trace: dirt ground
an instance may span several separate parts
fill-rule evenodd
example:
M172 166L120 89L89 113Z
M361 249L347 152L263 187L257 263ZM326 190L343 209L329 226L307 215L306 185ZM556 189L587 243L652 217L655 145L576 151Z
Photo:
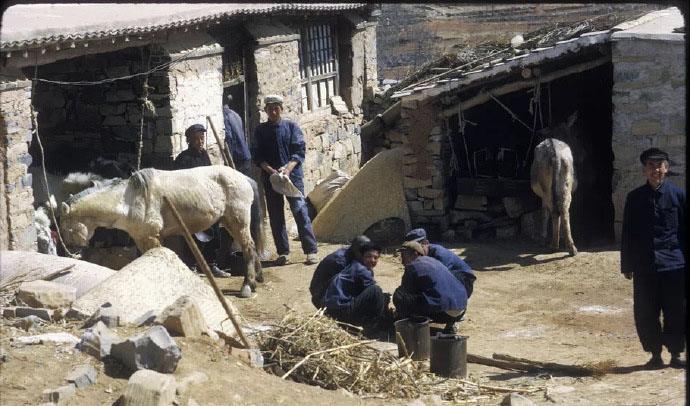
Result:
M460 332L468 337L468 352L489 357L495 352L534 360L577 364L613 360L618 366L614 372L597 379L514 372L476 364L468 364L469 379L488 385L508 387L541 387L545 389L526 396L538 404L591 405L684 405L686 397L686 371L668 368L657 371L644 371L638 367L647 361L647 354L642 351L635 332L632 311L632 285L619 274L619 253L612 247L598 251L582 251L575 257L568 257L565 253L543 254L537 245L513 241L476 244L448 245L477 270L477 278L466 321L460 324ZM220 343L207 338L188 339L177 337L183 356L175 373L178 382L193 374L204 373L209 379L205 382L192 385L182 395L182 405L189 396L200 405L336 404L410 404L410 400L361 399L344 391L331 391L283 380L262 370L249 368L227 353ZM115 364L104 365L74 349L46 344L23 347L11 346L10 337L27 333L8 326L3 320L1 346L8 354L8 361L0 364L0 405L22 405L37 404L44 389L60 386L71 367L85 363L92 363L99 372L97 384L77 392L68 405L108 405L114 403L126 386L128 375ZM245 319L253 323L270 323L280 319L289 307L300 312L313 313L314 309L309 300L308 285L315 266L305 266L297 243L293 242L292 265L265 268L266 281L252 299L233 299ZM401 272L400 259L385 253L375 270L376 278L385 291L392 292L399 283ZM67 330L78 336L82 333L75 324L45 326L42 331ZM221 281L221 287L230 294L240 288L240 277ZM478 404L498 405L503 395L491 395ZM336 245L320 244L320 256L332 252ZM414 404L436 404L439 399L427 398ZM133 333L134 329L118 328L118 333L123 336Z

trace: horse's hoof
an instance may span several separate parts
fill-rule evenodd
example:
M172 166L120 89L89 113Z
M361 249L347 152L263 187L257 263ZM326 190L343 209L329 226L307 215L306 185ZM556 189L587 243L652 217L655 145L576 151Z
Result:
M264 278L262 274L257 274L255 279L256 279L257 282L262 283L264 282Z
M575 248L573 248L573 249L569 251L571 257L572 256L576 256L578 254L578 250Z
M239 296L241 298L250 298L251 296L252 291L250 287L251 286L244 284L246 285L243 285L240 291Z

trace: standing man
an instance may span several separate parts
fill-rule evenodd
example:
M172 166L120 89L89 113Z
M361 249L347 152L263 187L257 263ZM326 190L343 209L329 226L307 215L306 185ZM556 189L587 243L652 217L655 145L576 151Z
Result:
M451 274L445 265L430 256L426 256L423 248L419 242L409 241L403 243L400 253L404 271L400 285L394 292L393 301L398 318L405 318L416 315L429 317L435 323L445 323L444 333L451 334L456 334L455 322L460 321L466 310L467 304L467 293L462 283Z
M173 163L174 170L187 169L202 166L210 166L211 162L208 152L204 149L204 145L206 129L202 124L194 124L186 129L185 136L189 148L181 152L175 159ZM209 262L211 270L214 276L223 278L230 277L230 274L219 269L215 262L215 251L218 247L219 235L220 230L217 222L208 230L195 234L195 241L205 259ZM183 260L188 266L194 263L193 256L189 248L185 243L184 247Z
M422 228L412 230L405 235L405 241L414 241L419 242L424 250L424 254L437 260L447 267L450 272L464 285L468 299L473 291L473 284L476 279L476 277L470 266L457 255L446 248L438 244L431 244L427 238L426 231Z
M671 354L670 367L684 368L687 362L680 357L685 345L685 230L685 193L665 179L669 166L668 154L657 148L649 148L639 156L647 183L630 192L626 198L622 231L621 258L621 271L626 278L633 280L634 298L634 317L638 336L644 350L652 354L651 359L644 365L648 369L657 369L665 367L661 355L663 344ZM658 320L663 312L663 324Z
M283 100L281 96L272 95L265 97L265 111L268 116L268 121L258 125L254 134L254 147L253 156L254 161L262 170L262 176L273 238L278 254L277 265L286 265L290 249L284 215L284 198L287 198L292 213L296 222L303 251L306 255L306 265L318 263L316 239L314 235L305 200L303 197L287 197L274 191L269 180L270 175L279 172L289 177L291 181L300 191L304 195L303 173L302 166L305 155L305 144L302 131L296 122L281 118Z
M227 98L227 102L223 107L223 111L225 130L225 141L230 151L236 169L247 176L251 176L251 155L245 137L244 129L241 118L236 112L229 107L229 103L233 100L232 95L228 94Z

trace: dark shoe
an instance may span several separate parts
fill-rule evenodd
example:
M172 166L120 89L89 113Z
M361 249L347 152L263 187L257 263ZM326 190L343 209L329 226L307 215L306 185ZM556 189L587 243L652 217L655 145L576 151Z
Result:
M212 265L211 267L211 271L212 275L216 278L228 278L232 276L230 273L224 271L219 269L216 265Z
M649 361L645 364L644 365L644 369L649 370L655 370L664 368L665 366L662 359L660 355L653 355Z
M279 255L277 259L275 261L275 265L278 266L282 266L287 264L287 255Z
M684 369L686 366L686 360L680 358L680 354L672 354L672 356L669 365L670 367L678 369Z

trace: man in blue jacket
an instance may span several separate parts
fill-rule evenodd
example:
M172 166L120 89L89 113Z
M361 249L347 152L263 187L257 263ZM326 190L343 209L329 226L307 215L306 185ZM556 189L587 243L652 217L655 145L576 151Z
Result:
M626 278L633 280L634 298L634 317L638 336L644 350L652 354L651 359L644 365L649 369L664 368L661 356L662 346L666 346L671 355L670 366L676 368L684 368L687 362L680 357L685 347L685 229L685 192L665 179L669 166L668 153L656 148L644 150L640 157L647 183L628 193L625 204L621 241L621 271ZM659 319L663 312L663 326Z
M412 230L406 234L405 241L414 241L419 242L422 246L426 255L431 257L437 260L446 266L451 273L464 285L468 299L473 291L473 285L476 277L470 266L458 256L446 248L438 244L431 244L427 238L426 231L422 228Z
M251 155L245 137L244 129L241 118L238 113L231 109L227 103L223 107L223 111L225 131L225 140L232 156L235 168L247 176L251 176ZM227 102L232 102L232 95L227 95Z
M325 293L332 278L340 272L354 260L362 261L361 250L366 244L371 244L371 240L363 234L354 238L349 247L340 248L325 257L320 261L315 270L309 287L312 302L316 308L321 308L325 307L324 298Z
M314 235L305 200L303 197L287 197L274 191L269 180L271 174L280 172L289 177L292 182L304 196L303 172L302 165L304 161L306 147L302 131L296 122L281 118L283 101L282 97L275 95L265 97L265 111L268 116L268 121L258 125L254 134L253 160L262 170L262 175L267 206L273 238L278 254L277 264L282 265L286 264L289 251L289 244L284 215L284 198L287 198L290 208L295 220L303 250L307 257L306 264L316 264L318 260L316 239Z
M332 278L325 292L324 301L327 314L337 320L350 324L364 326L366 330L373 331L375 327L380 327L389 318L391 322L393 317L388 317L388 307L391 297L383 292L374 279L374 274L373 270L379 259L381 248L373 243L367 243L360 246L354 257L361 259L354 259L341 271Z
M433 322L446 324L444 333L455 333L454 323L461 319L465 312L467 305L467 293L461 282L450 273L445 265L430 256L426 256L423 248L419 242L413 241L406 241L400 250L401 258L404 268L401 284L394 293L393 298L396 313L398 318L406 318L414 315L430 317Z

